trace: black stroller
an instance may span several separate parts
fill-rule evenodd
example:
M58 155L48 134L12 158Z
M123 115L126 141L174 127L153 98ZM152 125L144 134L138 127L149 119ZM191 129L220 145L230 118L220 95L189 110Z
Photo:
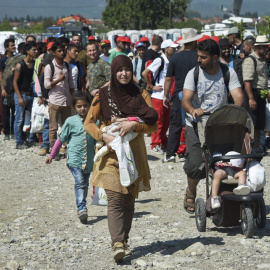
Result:
M205 161L206 173L206 204L202 198L197 198L195 205L195 212L196 224L198 231L202 232L206 231L206 218L210 217L215 225L219 227L229 227L241 224L243 234L248 238L252 238L254 231L254 220L255 218L257 227L264 228L266 223L266 210L263 195L263 189L258 192L251 193L245 196L241 196L233 194L233 190L237 185L237 181L232 177L222 180L219 191L219 195L221 199L221 207L214 213L211 208L211 194L209 188L215 169L215 162L221 160L225 162L231 159L235 159L244 158L246 162L249 160L255 160L260 161L264 154L252 152L251 141L254 135L254 129L252 121L246 110L239 106L235 105L225 105L217 110L205 121L205 125L198 123L199 134L205 134L200 139L203 150L203 156ZM242 154L234 155L227 156L228 149ZM219 152L223 156L213 157L214 152Z

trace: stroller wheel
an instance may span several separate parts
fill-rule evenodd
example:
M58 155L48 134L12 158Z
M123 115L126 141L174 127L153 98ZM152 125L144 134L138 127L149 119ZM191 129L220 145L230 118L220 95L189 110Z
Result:
M195 215L197 230L200 232L205 232L206 230L206 210L204 202L205 201L201 198L197 198L196 202L195 203Z
M256 224L258 228L265 228L266 222L266 210L265 203L263 198L260 198L259 203L259 210L258 217L256 219Z
M254 224L253 213L251 208L250 205L245 204L242 206L241 215L241 225L243 233L247 238L251 238L253 237L254 229Z

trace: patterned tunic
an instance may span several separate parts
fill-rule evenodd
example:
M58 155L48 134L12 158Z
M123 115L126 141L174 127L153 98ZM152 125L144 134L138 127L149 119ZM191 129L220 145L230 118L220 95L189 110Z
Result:
M92 63L89 64L87 68L87 74L89 81L89 92L91 92L95 89L98 89L102 87L106 82L110 80L111 74L111 68L110 64L102 59L99 58L96 62Z

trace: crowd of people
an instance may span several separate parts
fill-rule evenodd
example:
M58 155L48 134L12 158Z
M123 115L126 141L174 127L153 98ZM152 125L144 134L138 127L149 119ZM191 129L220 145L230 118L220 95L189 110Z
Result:
M74 35L71 40L64 37L57 38L51 37L44 43L37 43L34 36L28 36L25 42L16 48L14 39L7 39L4 44L6 52L0 58L1 114L3 140L15 139L15 149L23 150L33 146L41 145L39 155L46 156L47 165L67 156L67 165L75 180L75 193L78 217L83 224L88 219L87 198L90 174L92 173L91 184L105 190L108 200L108 225L111 236L114 260L118 262L131 253L128 240L133 218L135 199L141 191L149 191L151 175L148 164L144 136L151 134L151 148L154 154L164 155L163 163L176 162L176 156L185 160L184 169L187 176L187 187L184 199L184 209L192 215L195 210L196 189L200 180L206 177L201 146L197 133L195 116L203 116L204 112L213 112L229 102L244 107L251 116L255 127L254 150L260 152L270 148L270 119L266 117L269 103L270 46L266 36L248 36L241 41L239 29L234 27L229 30L228 38L211 37L197 34L197 30L190 28L182 29L182 37L175 41L169 39L165 40L160 36L154 36L150 42L147 37L143 37L134 45L127 36L115 36L116 48L112 48L109 40L100 40L94 36L90 36L86 48L81 48L80 35ZM48 110L49 117L44 119L43 129L41 134L27 132L24 128L27 111L31 115L34 100ZM218 188L220 180L228 175L223 170L217 170L213 187L211 204L213 209L220 207L218 199ZM130 161L125 165L112 143L118 137L123 138L131 133L136 134L127 142L129 149L121 146L126 140L119 140L116 148L124 149ZM107 145L106 153L94 162L95 146L98 141ZM243 194L247 192L244 174L238 171L239 187L235 189L235 194ZM123 170L128 171L130 179L135 178L127 185L123 183ZM107 132L110 125L116 122L113 132L117 132L115 136ZM135 166L130 171L127 167L134 161Z

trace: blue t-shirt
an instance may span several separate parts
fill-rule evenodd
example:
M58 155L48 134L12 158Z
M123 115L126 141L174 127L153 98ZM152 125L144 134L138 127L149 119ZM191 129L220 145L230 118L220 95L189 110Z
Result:
M138 57L139 58L135 58L132 60L133 70L135 76L139 81L141 78L141 74L140 70L141 72L142 63L142 59L141 59ZM137 68L136 65L136 59L138 59Z
M2 58L0 60L0 70L2 70L2 72L5 68L5 64L8 58L5 54L3 57L2 55Z

